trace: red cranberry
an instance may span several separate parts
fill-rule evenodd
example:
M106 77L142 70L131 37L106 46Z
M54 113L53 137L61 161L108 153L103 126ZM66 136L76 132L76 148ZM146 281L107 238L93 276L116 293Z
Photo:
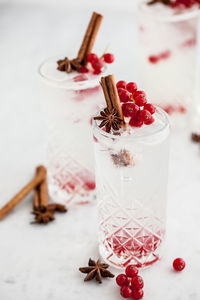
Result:
M144 122L146 126L147 125L150 125L155 121L153 117L154 116L150 116L152 117Z
M124 274L119 274L116 278L116 282L119 286L123 287L121 286L129 285L129 282L127 276Z
M134 290L133 290L132 294L132 298L135 300L137 300L142 299L144 294L142 289L136 289Z
M135 115L139 110L139 108L136 104L132 103L124 103L122 106L122 110L124 117L131 117Z
M138 273L138 268L133 265L130 265L126 267L125 272L128 277L133 277L137 275Z
M92 64L93 63L97 62L99 59L97 55L93 53L90 53L88 56L87 61Z
M133 291L135 289L142 289L144 287L144 283L142 277L140 276L135 276L134 278L133 276L131 283Z
M129 92L125 90L120 90L119 97L121 102L127 102L131 101L131 96Z
M183 270L185 267L185 262L182 258L178 258L174 260L173 265L174 270L179 272Z
M149 58L148 58L150 63L155 64L159 62L159 57L157 56L151 55L153 56L149 56Z
M79 71L81 73L88 73L89 71L87 67L83 66L82 65Z
M126 89L131 93L135 93L137 91L137 87L136 83L132 82L131 82L126 85Z
M103 60L102 59L98 59L97 61L92 62L92 66L94 70L98 70L102 68L103 66Z
M105 63L106 63L110 64L114 62L114 55L110 53L106 53L105 55L104 53L104 59Z
M101 74L102 70L100 69L95 69L93 72L94 75L97 75Z
M140 117L143 122L145 122L151 119L151 117L152 117L150 112L148 110L144 109L141 111L140 112Z
M140 95L140 96L144 96L146 99L146 93L143 91L137 90L139 91L134 92L134 96L133 94L134 98Z
M126 89L126 82L124 81L119 81L116 85L118 89L121 88Z
M135 104L139 106L144 106L145 105L147 101L146 96L141 94L142 95L139 95L135 97L134 96Z
M155 108L152 104L148 103L147 102L144 106L144 109L148 110L151 114L154 114L155 112Z
M120 291L121 296L125 298L130 298L132 294L132 289L128 286L123 286Z
M129 122L129 125L132 127L141 127L143 125L143 121L139 120L140 119L135 118L135 116L131 118Z

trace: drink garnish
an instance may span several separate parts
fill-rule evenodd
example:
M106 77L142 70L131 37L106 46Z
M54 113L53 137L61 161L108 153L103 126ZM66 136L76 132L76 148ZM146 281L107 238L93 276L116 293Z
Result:
M120 129L121 120L118 116L117 112L114 108L110 110L107 108L105 108L105 109L101 111L99 116L94 117L94 120L100 120L101 122L99 126L100 128L104 127L106 128L106 132L110 133L111 129L116 130L116 131Z
M97 282L101 284L102 282L102 277L107 277L112 278L115 276L108 270L107 270L109 267L109 265L104 263L101 263L100 259L96 260L98 261L96 262L90 258L88 264L88 266L86 267L79 268L79 271L83 273L87 274L87 275L84 280L85 281L89 281L95 278Z

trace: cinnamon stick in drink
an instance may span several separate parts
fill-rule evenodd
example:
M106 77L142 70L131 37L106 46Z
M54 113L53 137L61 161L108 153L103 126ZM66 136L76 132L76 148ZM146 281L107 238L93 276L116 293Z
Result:
M117 113L121 120L122 118L122 123L124 123L124 118L122 110L118 93L117 88L115 82L114 75L107 75L109 76L102 77L101 80L101 84L104 94L108 109L110 110L114 108L117 112Z
M0 220L2 220L7 214L13 210L15 206L19 204L29 193L32 190L38 186L46 177L46 169L44 166L40 166L39 169L39 171L33 179L19 192L1 209L0 210Z
M103 16L95 12L94 11L88 26L84 37L79 51L78 53L78 57L77 57L81 64L84 65L87 63L87 58L89 53L91 53L93 46L95 42L96 37L100 27L103 17Z

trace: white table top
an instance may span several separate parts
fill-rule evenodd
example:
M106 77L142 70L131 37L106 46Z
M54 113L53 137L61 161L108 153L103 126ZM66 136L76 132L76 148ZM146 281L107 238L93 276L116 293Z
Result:
M0 149L0 205L4 204L33 176L35 166L46 161L44 153L45 141L44 131L45 127L40 107L40 97L38 85L37 68L40 62L46 58L67 51L68 46L78 49L82 32L82 24L86 24L92 10L87 5L75 7L42 4L13 3L9 0L8 4L0 5L0 75L1 89L0 130L1 134ZM111 300L122 299L114 279L105 280L101 286L93 282L83 283L84 274L79 273L78 268L86 265L89 257L98 258L97 226L96 219L96 204L79 207L71 207L66 215L59 215L54 223L44 226L34 226L29 224L32 219L31 213L32 193L0 224L0 300L78 300L82 299ZM152 300L200 300L199 272L200 268L200 241L198 229L200 225L199 211L200 154L198 146L191 143L187 132L174 132L171 141L171 151L169 185L169 196L167 234L165 254L162 260L150 268L141 271L145 284L145 299ZM116 54L116 62L112 69L118 79L135 79L133 54L134 48L134 8L128 0L128 5L119 9L119 0L116 5L102 6L101 10L99 2L95 8L100 11L106 16L96 46L101 53L108 42L112 42L111 52ZM175 257L182 257L186 260L187 266L183 272L178 274L172 271L171 264ZM120 271L110 268L117 275ZM124 47L127 42L129 36L128 47Z

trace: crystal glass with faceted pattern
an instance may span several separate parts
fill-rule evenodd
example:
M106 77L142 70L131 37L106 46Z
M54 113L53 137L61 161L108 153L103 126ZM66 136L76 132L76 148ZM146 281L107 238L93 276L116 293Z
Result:
M44 80L41 83L41 92L45 117L47 121L48 132L47 137L48 142L47 151L48 182L49 194L53 201L65 203L71 203L86 204L95 198L95 187L94 166L92 142L92 116L103 104L103 94L99 84L100 76L94 75L90 72L86 74L81 74L74 72L69 74L57 70L57 60L61 57L48 59L40 67L39 71L40 77Z
M100 254L107 263L117 267L125 267L130 263L140 267L148 266L158 260L161 254L161 249L165 235L165 228L167 193L168 163L169 141L169 125L167 116L165 112L157 108L155 115L155 122L150 126L145 126L138 129L131 135L123 136L109 134L98 127L97 122L93 120L96 179L99 222L99 246Z

